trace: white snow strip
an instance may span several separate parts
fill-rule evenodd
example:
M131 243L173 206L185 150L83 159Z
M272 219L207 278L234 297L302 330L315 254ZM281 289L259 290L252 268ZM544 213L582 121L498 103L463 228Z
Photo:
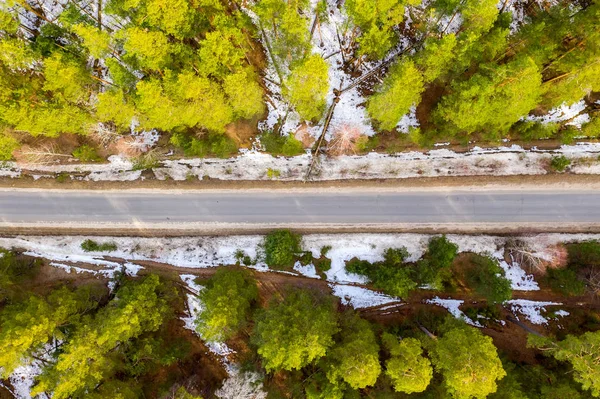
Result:
M335 284L329 284L333 291L333 295L339 297L343 305L350 305L355 309L369 308L382 305L396 302L400 302L400 298L393 297L363 288L358 286Z
M483 327L478 321L474 321L465 315L459 308L464 302L463 300L447 299L442 299L438 297L432 298L434 299L425 300L425 303L439 306L444 308L448 310L450 314L456 318L464 321L468 324L477 327L481 328Z
M305 266L300 263L301 262L296 262L293 268L294 270L303 275L310 278L320 279L320 277L317 273L315 266L311 264Z
M520 313L528 320L533 324L540 325L547 324L548 320L542 316L541 312L544 311L545 313L547 306L558 306L563 304L561 303L552 302L534 301L522 299L515 299L504 302L510 306L513 313Z

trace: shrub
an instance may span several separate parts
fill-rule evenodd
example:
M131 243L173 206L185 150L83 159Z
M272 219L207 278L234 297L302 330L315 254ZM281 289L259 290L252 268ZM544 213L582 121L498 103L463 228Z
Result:
M516 124L514 128L521 138L526 141L543 139L547 139L555 136L558 131L559 127L558 123L543 123L532 121L521 121Z
M392 265L383 263L384 264L375 269L374 273L371 277L374 287L381 290L390 295L401 297L405 297L409 295L411 291L417 287L417 283L411 279L412 272L413 271L406 266Z
M199 297L204 305L204 310L197 319L197 330L206 341L223 341L230 338L245 325L253 302L258 298L258 290L255 281L247 270L221 268L215 274L207 283L205 289L199 293Z
M74 157L83 162L93 162L100 161L101 159L97 152L95 148L88 145L82 145L74 150L72 154Z
M17 149L19 145L18 141L11 136L5 134L0 131L0 161L6 161L12 159L12 155L13 151Z
M583 295L585 291L585 283L579 279L575 271L567 268L557 269L549 268L551 269L547 269L545 280L552 290L566 296L574 296Z
M87 239L81 243L81 248L86 252L101 252L116 251L118 247L116 243L112 242L104 243L100 244L95 241L90 239Z
M287 136L283 136L276 134L273 132L265 132L260 136L260 140L265 149L265 151L273 155L283 155L288 157L303 154L304 150L303 144L291 134Z
M566 169L571 163L569 159L564 156L557 156L552 158L550 165L553 170L559 172L564 172Z
M451 278L452 274L450 269L458 251L458 246L450 241L444 235L439 237L435 237L430 240L428 245L428 249L421 260L416 263L416 268L417 278L420 283L430 285L436 289L442 289L443 285L447 283Z
M568 257L569 266L581 267L590 266L595 267L600 266L600 243L597 241L587 241L583 242L575 243L567 245Z
M183 149L185 155L192 157L205 157L210 155L222 158L228 157L236 153L238 148L234 140L223 134L209 133L200 138L195 137L182 133L176 133L171 136L170 141L171 144L179 148Z
M408 296L417 286L416 282L412 279L413 269L404 264L404 259L409 255L405 248L389 248L384 253L384 260L373 264L367 261L354 258L346 262L345 268L349 272L366 276L370 279L374 287L383 291L388 294L401 297Z
M465 279L468 285L478 294L486 298L489 303L501 303L512 298L512 290L510 281L504 277L504 271L498 264L496 260L485 256L475 255L471 259L471 268L465 272Z
M294 265L295 255L301 251L300 246L301 237L288 230L277 230L269 233L265 238L264 244L265 256L265 261L268 266L277 269L291 268Z

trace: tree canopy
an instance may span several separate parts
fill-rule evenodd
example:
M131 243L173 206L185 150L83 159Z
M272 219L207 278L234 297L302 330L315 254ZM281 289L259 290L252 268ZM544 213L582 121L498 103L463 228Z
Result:
M317 297L316 295L306 291L294 290L287 294L281 303L273 303L265 310L259 313L257 317L253 340L262 359L264 368L269 372L280 370L297 370L323 357L334 343L333 336L338 330L336 319L331 302Z

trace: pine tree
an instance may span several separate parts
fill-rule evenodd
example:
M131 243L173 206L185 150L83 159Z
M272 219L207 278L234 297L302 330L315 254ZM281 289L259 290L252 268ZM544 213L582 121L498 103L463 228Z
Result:
M410 107L419 103L424 89L424 83L422 74L415 66L413 61L409 60L405 60L393 65L388 74L384 79L383 83L376 89L376 93L368 100L367 109L369 115L378 125L381 130L393 130L403 116L409 111Z
M317 298L315 294L305 291L293 291L287 294L282 303L273 303L264 311L257 316L255 329L252 341L258 347L257 351L263 360L263 365L268 372L283 370L298 370L324 356L329 348L334 344L333 336L338 330L332 305L329 301Z
M459 399L476 398L484 398L497 390L497 381L503 378L506 374L491 338L482 334L479 330L465 325L461 327L455 327L444 333L442 337L433 343L433 347L430 353L433 364L437 372L441 373L444 379L444 385L452 396Z
M396 337L386 332L382 338L384 344L389 351L391 356L386 362L386 374L390 377L395 391L410 394L424 391L428 386L433 376L433 369L430 361L423 354L420 342L414 338L404 338L399 341Z
M0 345L2 349L0 353L0 368L2 372L2 377L6 378L19 366L27 363L31 360L31 356L53 337L59 339L63 337L62 328L73 323L84 310L92 308L93 304L85 298L84 291L74 292L63 287L52 291L47 298L31 296L24 301L7 306L0 314Z
M161 325L168 311L167 303L161 296L161 285L157 275L150 275L141 282L124 286L117 291L115 299L96 314L94 318L88 318L82 323L69 341L64 345L64 349L58 357L56 364L45 370L32 390L33 395L46 391L51 391L56 399L66 398L93 388L116 370L117 365L111 355L115 349L146 332L156 331Z
M368 321L361 319L357 314L348 314L343 316L340 325L340 341L330 349L324 362L327 377L332 384L339 384L340 379L353 389L361 389L375 384L381 371L378 354L379 350L375 335Z
M540 99L541 91L541 75L535 63L529 58L520 58L502 66L489 65L481 67L482 72L475 74L467 82L457 82L452 85L452 93L442 98L434 114L441 124L449 124L451 131L467 135L477 132L487 133L488 137L497 139L508 131L512 125L534 108Z
M296 110L301 117L307 121L320 119L324 111L326 103L326 96L329 88L328 77L328 66L321 56L313 54L297 65L291 70L290 75L286 80L283 94Z
M203 338L208 341L224 341L230 338L243 327L247 320L252 303L258 299L258 289L254 280L247 271L240 269L219 269L206 285L205 289L200 292L199 296L204 308L197 321L197 329Z
M589 390L594 397L600 397L600 332L587 332L580 336L567 335L565 339L561 341L555 341L548 338L535 336L530 334L528 337L528 346L541 349L545 355L551 356L560 361L569 362L573 369L573 379L577 382L581 384L584 390Z

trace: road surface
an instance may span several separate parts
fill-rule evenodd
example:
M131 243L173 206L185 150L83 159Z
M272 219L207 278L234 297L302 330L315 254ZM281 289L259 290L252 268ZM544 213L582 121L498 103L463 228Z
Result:
M372 189L368 191L346 191L318 190L293 192L271 191L231 191L211 192L189 191L174 192L166 191L139 192L131 191L88 191L0 190L0 227L5 233L20 228L40 229L65 228L95 230L119 229L123 232L147 229L163 230L184 229L191 231L209 231L266 228L272 226L322 230L351 229L355 231L386 230L392 231L455 226L449 230L461 230L461 226L491 226L495 229L544 226L544 230L567 231L585 226L586 231L600 230L600 191L533 190L523 191L437 191L379 192Z

